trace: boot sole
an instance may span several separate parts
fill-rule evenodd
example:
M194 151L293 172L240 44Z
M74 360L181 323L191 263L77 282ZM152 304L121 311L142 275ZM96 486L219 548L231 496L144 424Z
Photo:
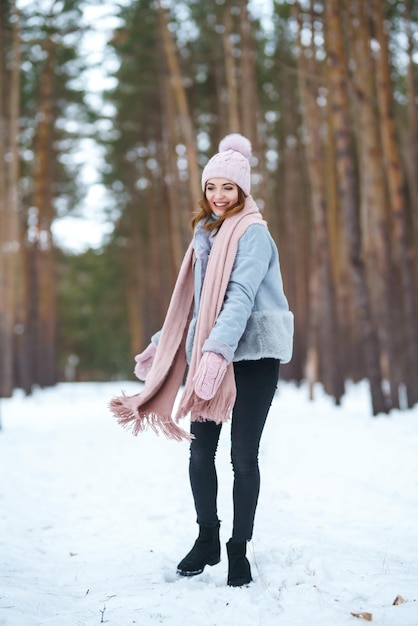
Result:
M201 574L203 572L206 565L213 566L219 563L221 559L220 558L206 563L203 567L196 570L188 570L178 569L176 570L177 574L182 576L189 577L190 577Z
M252 581L252 578L248 579L244 579L228 580L227 582L227 586L232 587L236 587L249 586Z

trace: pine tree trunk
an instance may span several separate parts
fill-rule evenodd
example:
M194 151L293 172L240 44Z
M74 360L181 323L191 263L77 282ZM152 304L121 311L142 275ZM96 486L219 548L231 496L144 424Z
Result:
M329 95L333 120L333 127L336 149L338 179L341 205L344 212L350 255L350 264L355 292L356 302L364 345L364 354L371 391L373 414L389 411L383 394L378 341L374 322L372 318L370 299L367 287L365 267L361 254L361 234L356 195L356 183L354 161L351 142L347 88L347 80L346 61L343 44L342 16L338 0L328 0L325 6L325 26Z
M19 174L19 153L18 148L20 100L20 25L19 18L14 2L10 2L7 8L3 2L0 9L0 158L3 164L0 176L0 239L1 249L0 272L0 340L1 344L0 369L0 397L11 395L13 388L16 384L15 374L16 366L15 336L19 329L17 322L18 297L21 292L23 271L18 190ZM9 12L13 17L10 43L6 39L6 23ZM9 69L6 65L9 58Z
M375 105L374 68L370 50L370 36L364 0L346 0L350 55L351 61L354 65L353 77L355 100L355 114L354 119L357 126L357 141L360 164L359 170L360 184L360 209L362 222L363 248L374 315L378 324L381 347L389 385L392 408L399 408L400 375L396 351L397 339L399 327L392 302L394 286L389 237L389 231L387 197L379 137L380 120Z
M15 300L14 307L15 322L13 347L15 367L15 376L14 385L23 389L26 393L30 393L32 386L32 382L28 365L28 281L27 277L25 224L21 216L22 210L19 192L20 164L19 144L20 132L20 97L21 51L20 16L14 6L11 72L10 77L10 89L9 152L11 157L8 161L8 207L12 216L13 230L11 238L16 241L16 250L13 282L15 287Z
M268 200L265 151L263 147L263 137L259 130L261 125L259 123L261 118L257 82L257 71L255 63L256 57L256 47L253 30L253 23L249 13L247 0L239 0L240 13L239 18L240 38L241 38L240 73L241 132L250 139L252 146L252 152L257 164L253 168L252 194L262 206L264 215L268 221L272 213L272 209Z
M192 117L190 113L176 48L169 28L166 11L162 5L161 0L158 0L158 10L163 46L170 74L171 86L174 92L178 115L179 123L186 148L188 164L189 184L191 206L195 209L201 196L199 168L196 147L196 139L193 124Z
M228 3L225 3L223 15L224 27L223 41L224 47L224 58L227 92L226 107L228 118L228 124L229 132L234 133L241 132L241 127L239 111L239 97L238 92L237 69L235 59L233 52L233 42L232 44L233 31L231 9Z
M359 368L361 361L356 351L357 342L355 331L356 325L353 321L353 290L349 269L347 242L344 232L344 226L339 199L336 166L336 156L331 109L329 99L327 99L326 110L327 141L325 166L326 178L327 220L333 283L335 291L335 306L338 323L338 344L340 359L341 376L343 380L363 379L364 375Z
M391 80L390 75L389 42L385 27L381 0L372 0L374 22L379 48L376 64L377 72L377 97L381 122L380 126L385 167L388 184L392 222L392 244L400 277L401 291L400 301L403 308L400 329L404 331L403 339L399 344L397 359L404 364L403 375L407 390L408 406L411 407L418 402L418 387L417 383L418 367L418 343L417 314L414 298L414 285L412 269L410 261L411 253L408 248L406 214L406 190L401 163L394 117Z
M8 182L6 178L6 168L2 164L0 171L0 303L0 398L10 396L13 389L13 381L12 377L13 367L12 339L13 315L9 307L10 298L9 265L10 248L9 233L9 223L7 210ZM9 43L6 39L6 25L8 18L9 7L3 1L0 5L0 162L3 164L7 163L6 156L8 149L8 112L6 108L6 96L9 90L9 78L6 66L6 61L9 51Z
M146 293L146 279L148 270L147 263L146 229L144 226L143 212L137 210L132 212L132 221L130 224L130 236L124 259L126 280L127 305L130 342L132 355L135 355L145 349L149 341L148 328L145 322L147 318L147 311L149 300Z
M165 78L161 78L162 119L162 139L163 165L165 174L167 199L166 218L169 241L171 277L173 284L183 259L184 249L183 240L189 239L189 218L182 209L181 195L176 158L176 147L180 142L176 129L175 116L175 105L172 92Z
M248 4L247 0L239 0L240 10L239 20L241 43L240 68L241 70L241 105L242 133L252 141L254 154L258 157L260 151L257 145L258 135L257 123L259 119L259 108L257 84L255 63L256 55L253 31L253 24L248 9ZM263 171L263 163L260 163L260 170Z
M302 106L302 112L307 138L305 144L307 156L308 173L310 182L312 212L311 247L312 261L311 266L309 323L307 361L307 370L310 378L316 369L320 368L322 381L327 392L339 403L344 392L344 388L339 359L338 325L336 317L335 292L333 281L327 219L327 203L324 177L325 167L324 148L320 132L322 124L321 114L318 108L318 78L315 71L315 50L312 44L309 50L309 62L302 41L302 28L300 7L297 2L294 7L299 18L298 41L299 46L298 63L299 89ZM311 389L316 380L310 380Z
M299 120L297 101L297 90L289 70L285 70L281 75L280 89L282 94L283 136L278 150L283 154L282 165L279 171L280 176L273 190L271 203L278 194L282 200L281 211L270 211L269 225L278 243L283 279L290 307L295 314L294 349L292 359L283 370L290 379L301 381L304 377L307 348L308 308L308 286L310 270L309 266L310 254L310 230L309 207L305 197L309 196L301 183L302 157L300 144L296 139Z
M152 180L148 187L147 217L148 219L148 255L149 259L148 286L147 293L150 294L151 312L152 319L158 319L163 308L162 301L162 275L160 243L161 235L161 230L158 225L158 205L155 195L154 183Z
M53 42L49 39L45 47L46 53L45 64L40 87L39 120L36 140L34 180L34 204L38 212L37 239L34 248L36 274L37 316L36 357L37 381L42 387L55 384L57 379L56 364L56 293L55 254L52 237L51 227L54 216L54 210L52 200L52 185L54 166L52 156L52 132L54 121L52 107L53 102L54 62L55 51Z
M406 149L405 161L408 179L408 185L411 205L410 209L411 221L413 229L411 251L412 257L415 264L415 282L414 293L418 293L418 179L417 175L418 167L418 121L416 73L416 64L414 60L415 49L414 44L411 13L409 7L413 3L408 0L404 0L406 29L408 62L407 75L407 117L405 137Z

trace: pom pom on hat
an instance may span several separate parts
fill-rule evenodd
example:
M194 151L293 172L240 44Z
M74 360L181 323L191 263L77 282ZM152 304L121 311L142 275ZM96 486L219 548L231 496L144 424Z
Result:
M234 133L226 136L220 141L219 146L219 152L225 152L223 151L233 150L240 153L244 156L249 160L252 155L252 148L251 143L249 139L238 133Z
M202 173L202 189L204 192L206 183L211 178L222 178L230 180L240 187L247 196L250 194L251 183L250 176L250 160L252 153L251 141L239 133L233 133L224 137L219 144L219 152L212 157L205 167Z

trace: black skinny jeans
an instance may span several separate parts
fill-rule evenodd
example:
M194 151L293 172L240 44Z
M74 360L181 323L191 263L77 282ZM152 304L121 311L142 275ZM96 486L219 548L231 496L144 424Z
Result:
M236 541L246 541L251 540L260 486L260 475L258 461L258 453L261 436L278 382L280 360L267 358L254 361L242 361L234 363L234 370L237 393L232 415L231 432L231 459L234 473L233 496L234 515L232 537ZM191 422L191 433L196 437L192 441L190 448L189 476L199 525L217 526L219 522L217 512L217 497L218 485L215 458L221 429L221 425L211 421Z

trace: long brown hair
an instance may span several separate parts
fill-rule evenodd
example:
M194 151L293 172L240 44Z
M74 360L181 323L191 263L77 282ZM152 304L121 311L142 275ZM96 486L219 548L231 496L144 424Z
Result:
M200 210L194 213L191 220L191 227L193 231L199 221L203 219L205 220L203 226L204 230L212 231L220 228L224 220L233 215L241 211L244 207L246 197L241 188L237 184L238 194L238 199L237 203L225 211L223 215L217 220L211 222L212 211L204 191L203 197L199 202Z

